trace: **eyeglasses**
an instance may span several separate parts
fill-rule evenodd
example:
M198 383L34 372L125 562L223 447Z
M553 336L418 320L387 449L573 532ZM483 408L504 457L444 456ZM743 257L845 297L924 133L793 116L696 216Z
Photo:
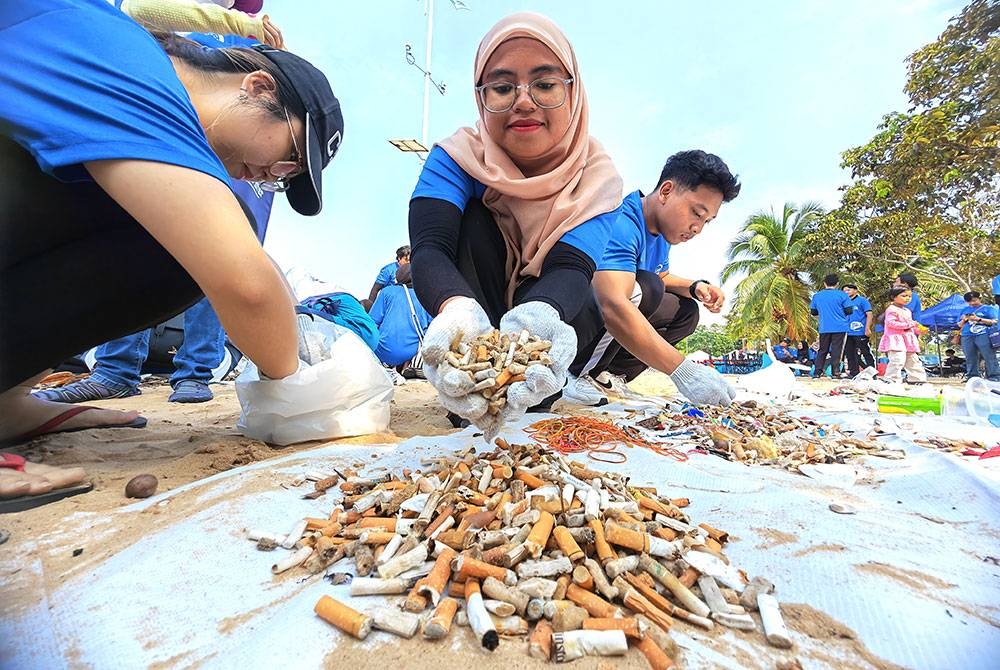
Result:
M512 108L521 90L526 89L531 100L540 107L546 109L558 108L565 103L567 86L573 82L574 78L542 77L528 84L516 84L506 81L492 82L476 87L485 109L492 113L504 113Z
M267 169L268 174L276 179L272 181L263 181L259 183L263 190L273 192L285 192L290 186L290 180L304 171L301 162L301 155L287 108L283 108L293 144L293 154L291 160L285 161L278 161L270 165Z

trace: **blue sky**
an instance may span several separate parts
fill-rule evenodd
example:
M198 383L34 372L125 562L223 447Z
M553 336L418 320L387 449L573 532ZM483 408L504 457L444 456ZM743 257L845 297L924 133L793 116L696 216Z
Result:
M444 97L431 90L429 140L436 141L477 120L471 72L478 41L497 20L514 11L531 10L548 15L565 31L576 51L591 107L590 133L606 146L624 180L626 191L652 189L665 159L678 150L698 148L720 155L742 179L742 192L698 238L671 251L671 271L686 277L719 280L727 245L747 217L758 210L781 209L784 202L814 200L833 207L848 176L839 166L841 151L870 140L883 113L905 109L906 56L935 38L964 4L944 0L679 3L663 1L634 2L463 0L471 11L456 11L449 0L434 0L433 79L447 83ZM405 62L404 45L410 42L419 65L424 63L426 27L425 0L370 0L364 3L323 0L266 0L264 9L282 30L289 49L307 58L327 74L345 112L345 137L340 152L324 173L324 210L318 217L297 217L282 197L276 203L265 247L285 269L295 266L365 297L380 267L392 259L395 248L407 241L407 204L421 166L416 157L393 149L388 138L420 138L423 107L422 73Z

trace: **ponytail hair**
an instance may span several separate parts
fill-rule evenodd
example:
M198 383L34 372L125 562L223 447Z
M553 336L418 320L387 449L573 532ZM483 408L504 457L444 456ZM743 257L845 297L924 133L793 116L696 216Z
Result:
M288 108L299 118L304 120L305 112L298 95L290 86L271 60L259 52L252 49L240 47L224 47L216 48L208 47L173 33L156 31L152 34L167 55L179 59L188 66L209 76L217 74L248 74L259 70L271 75L276 87L274 102L265 99L260 101L262 107L276 118L285 119L284 109Z

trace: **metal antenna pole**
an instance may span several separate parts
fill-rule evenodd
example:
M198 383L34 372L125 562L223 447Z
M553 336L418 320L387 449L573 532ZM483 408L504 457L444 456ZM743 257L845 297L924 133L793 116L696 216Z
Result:
M427 23L426 40L426 48L424 74L424 86L423 109L421 144L426 148L428 145L429 107L431 78L431 61L433 29L433 0L425 0L426 4Z

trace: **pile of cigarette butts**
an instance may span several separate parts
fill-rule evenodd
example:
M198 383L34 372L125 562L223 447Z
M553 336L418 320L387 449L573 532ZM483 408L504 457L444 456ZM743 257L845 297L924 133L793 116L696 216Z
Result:
M734 403L727 408L709 407L680 407L676 412L662 412L634 423L659 440L695 440L701 442L704 450L720 457L749 464L772 466L797 472L799 465L841 463L860 456L877 456L890 459L903 459L906 451L888 448L877 439L886 434L877 432L861 437L845 434L834 426L820 424L812 419L795 417L779 409L748 400Z
M400 596L398 606L386 606L384 599L363 612L324 594L314 606L317 615L343 632L362 640L374 629L409 638L420 632L429 641L447 637L453 625L468 625L483 648L493 651L502 638L526 639L529 656L563 663L586 656L619 656L635 646L655 670L674 667L678 649L668 633L675 624L710 630L717 625L748 631L762 630L767 643L786 650L793 645L769 581L757 576L752 581L723 554L728 534L705 524L695 525L682 510L690 501L663 497L654 488L632 487L623 475L595 471L535 445L511 445L498 437L494 451L476 454L474 449L423 462L424 470L367 478L350 471L335 474L311 473L316 494L343 497L328 518L301 519L285 537L252 530L247 535L262 550L289 550L272 566L272 572L324 574L333 584L349 583L350 596Z
M474 383L472 392L480 393L488 402L488 414L495 415L505 406L507 390L510 384L525 380L525 373L530 365L552 366L553 362L547 352L551 349L551 342L529 334L526 329L517 334L504 334L495 329L468 342L462 341L463 333L459 331L450 344L450 350L446 355L445 363L454 369L466 372Z

